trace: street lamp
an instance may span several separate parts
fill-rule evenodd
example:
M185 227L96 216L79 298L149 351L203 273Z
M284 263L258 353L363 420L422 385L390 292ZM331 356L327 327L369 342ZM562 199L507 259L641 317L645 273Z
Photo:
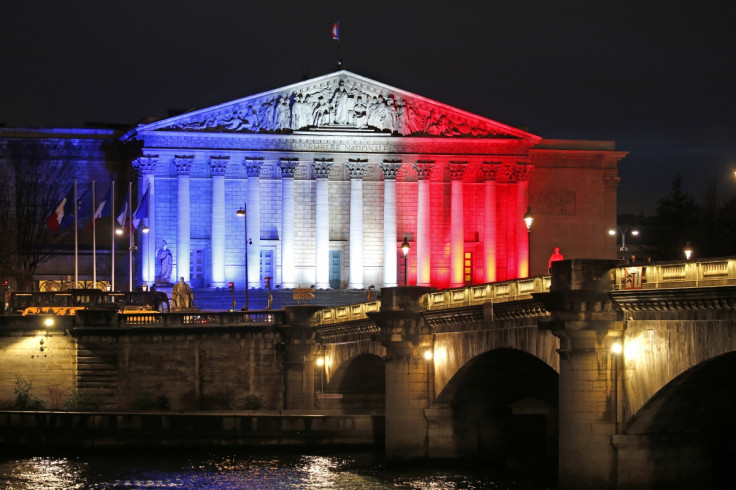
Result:
M684 250L684 253L687 261L688 260L689 261L692 255L693 251L689 241L688 241Z
M531 228L534 218L531 212L530 206L528 207L523 219L525 223L528 232L527 239L528 237L527 244L527 258L528 270L527 274L528 276L531 269L530 257L531 253L531 244L530 240Z
M631 226L627 226L622 229L622 227L617 227L621 234L622 244L618 251L624 252L628 250L626 246L625 238L626 234L630 227ZM614 237L617 233L615 229L609 229L608 234ZM639 236L639 231L634 228L631 232L631 236Z
M408 256L410 249L410 245L408 241L406 235L401 247L404 259L405 286L408 286L408 270L407 266L408 260Z
M243 309L245 311L249 311L249 296L248 285L249 281L248 270L248 245L250 241L248 237L247 228L247 202L244 202L244 206L237 211L236 213L238 217L242 217L244 220L244 229L245 251L245 305Z
M151 263L150 262L150 239L146 239L146 246L145 255L143 259L148 266L146 269L148 269L148 273L149 277L151 276L150 267ZM143 234L148 234L150 230L148 226L143 225L141 229ZM147 289L148 285L146 281L146 278L141 278L143 279L144 287ZM143 264L142 265L142 269L144 269Z

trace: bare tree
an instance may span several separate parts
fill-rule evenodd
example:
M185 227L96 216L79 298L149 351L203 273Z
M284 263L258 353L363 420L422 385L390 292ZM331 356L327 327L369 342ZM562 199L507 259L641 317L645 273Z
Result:
M7 146L4 161L0 161L0 168L4 177L0 185L0 246L0 274L14 278L17 290L27 290L31 286L33 276L38 265L48 260L61 243L68 237L69 233L61 230L52 234L46 226L46 222L50 215L57 207L72 183L71 168L67 158L59 158L58 149L50 145L41 145L10 141Z

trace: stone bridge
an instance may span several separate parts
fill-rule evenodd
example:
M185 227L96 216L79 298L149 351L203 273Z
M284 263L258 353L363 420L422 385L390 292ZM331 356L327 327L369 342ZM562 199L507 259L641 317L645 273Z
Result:
M316 402L323 408L386 407L386 458L474 458L532 462L558 461L560 488L649 488L658 484L689 488L718 487L733 480L736 451L736 313L736 260L726 259L621 268L617 261L565 261L554 264L553 275L442 291L416 287L383 289L381 301L318 310L314 350Z
M0 323L0 391L12 393L13 381L19 373L37 385L62 390L94 391L105 396L105 410L125 410L144 387L164 386L176 411L214 408L237 408L238 397L256 396L263 400L263 410L310 414L385 414L385 449L387 460L428 459L471 459L540 469L550 464L559 474L559 488L724 488L736 480L736 312L736 259L711 260L630 267L609 260L570 260L553 263L552 275L448 290L417 287L383 288L380 301L330 308L303 305L272 311L156 315L83 312L75 318L57 318L57 326L40 326L41 318L5 316Z

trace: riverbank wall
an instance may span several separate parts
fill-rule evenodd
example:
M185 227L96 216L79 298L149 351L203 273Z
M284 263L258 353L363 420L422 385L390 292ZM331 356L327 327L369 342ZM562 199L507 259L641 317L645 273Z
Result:
M14 411L0 411L0 447L5 451L12 451L65 448L175 448L260 447L317 447L358 446L383 448L384 438L384 417L382 413L345 414L338 412L296 412L277 410L230 413L102 412Z

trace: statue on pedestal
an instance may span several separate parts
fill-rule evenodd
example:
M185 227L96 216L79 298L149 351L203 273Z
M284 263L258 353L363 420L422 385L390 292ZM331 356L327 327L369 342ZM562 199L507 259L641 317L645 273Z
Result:
M170 274L171 276L173 257L171 251L168 249L166 240L162 240L162 248L156 252L156 259L159 265L159 273L156 277L156 283L168 284L170 281Z
M183 277L181 277L178 283L173 286L171 294L173 302L173 311L190 309L194 309L193 298L193 293L189 285L185 282Z

